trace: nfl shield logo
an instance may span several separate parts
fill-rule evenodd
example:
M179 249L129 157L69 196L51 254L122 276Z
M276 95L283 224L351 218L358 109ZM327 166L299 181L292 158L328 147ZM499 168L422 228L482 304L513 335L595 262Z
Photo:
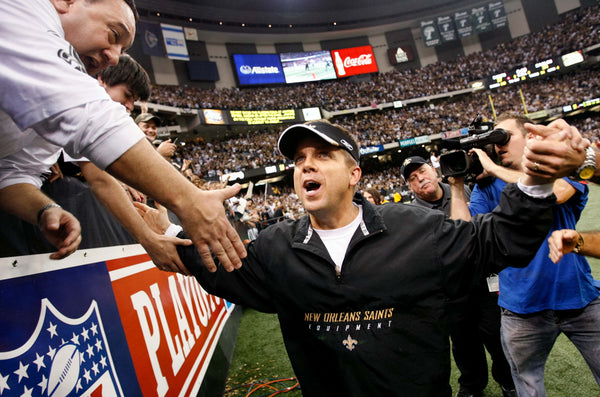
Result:
M94 299L85 314L78 318L70 318L65 316L56 309L48 299L41 299L42 306L36 328L28 340L21 346L13 350L0 353L0 396L48 396L52 397L83 396L97 397L106 396L124 396L123 391L116 373L97 303Z

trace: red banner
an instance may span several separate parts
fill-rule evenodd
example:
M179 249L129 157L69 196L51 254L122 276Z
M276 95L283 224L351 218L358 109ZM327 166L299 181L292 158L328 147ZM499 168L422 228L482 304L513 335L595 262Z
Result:
M44 396L113 396L118 397L197 396L222 332L234 305L204 291L195 279L178 274L159 271L139 244L124 246L79 250L61 261L50 261L47 254L5 258L0 258L0 334L0 393L2 397L22 394ZM226 376L218 370L211 375Z
M359 74L364 74L378 72L377 66L373 52L372 47L369 45L367 46L356 47L336 50L331 51L336 71L338 77L346 77Z
M184 396L196 394L227 315L227 309L223 300L205 292L194 278L160 271L149 260L147 254L133 257L107 261L107 267L111 278L116 300L141 390L144 396Z

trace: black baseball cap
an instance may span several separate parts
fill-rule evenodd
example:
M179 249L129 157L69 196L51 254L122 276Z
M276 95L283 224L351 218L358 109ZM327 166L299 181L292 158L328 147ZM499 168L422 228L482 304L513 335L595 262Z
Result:
M293 125L284 130L281 134L278 140L278 147L280 152L286 157L293 160L296 149L301 139L305 137L309 134L315 135L332 145L345 150L359 163L360 154L359 147L355 140L351 137L345 129L337 125L322 121L313 121L305 123Z
M423 158L419 156L412 156L405 159L402 165L401 169L401 173L405 180L407 180L411 172L419 167L424 164L427 164L427 161Z

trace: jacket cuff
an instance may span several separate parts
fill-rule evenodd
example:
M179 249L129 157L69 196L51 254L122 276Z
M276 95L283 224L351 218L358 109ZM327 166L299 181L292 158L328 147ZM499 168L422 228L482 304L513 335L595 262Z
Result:
M553 192L553 183L549 183L541 185L533 185L529 186L527 185L523 185L520 180L517 183L518 188L524 193L530 197L543 199L551 196Z

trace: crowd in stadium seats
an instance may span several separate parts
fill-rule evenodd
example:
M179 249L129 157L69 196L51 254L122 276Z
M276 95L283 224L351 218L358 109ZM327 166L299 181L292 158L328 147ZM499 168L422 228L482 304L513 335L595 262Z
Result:
M493 50L464 56L453 62L438 62L417 70L401 71L372 75L370 81L358 82L344 80L279 87L212 89L161 86L155 87L152 101L177 107L247 109L278 109L285 103L285 108L320 106L328 110L346 109L405 98L411 98L437 94L464 88L471 81L499 70L506 70L536 60L582 48L598 43L599 5L567 13L559 23L547 27L539 32L520 37ZM478 113L488 120L493 118L492 106L496 114L507 112L534 112L580 102L597 97L600 92L597 78L598 68L575 70L563 75L556 75L491 91L484 91L397 109L379 110L346 115L333 120L354 132L362 146L383 144L413 137L453 130L467 126ZM197 185L209 188L204 180L215 180L223 174L279 163L283 160L276 148L276 140L282 127L276 129L250 130L241 136L208 142L199 140L178 148L174 161L179 164L190 162L189 178L194 179ZM594 142L599 141L600 118L595 115L569 120ZM382 189L384 185L401 186L392 171L371 176L367 183ZM289 203L293 214L298 208Z
M467 126L476 114L480 113L488 120L493 119L487 91L444 101L392 110L375 111L349 115L333 120L354 132L363 146L387 143L416 136L427 135L460 128ZM199 186L211 189L211 183L200 178L214 179L228 173L279 163L283 160L276 148L277 138L281 128L275 130L249 131L242 136L214 142L190 142L185 146L179 147L175 158L176 162L189 161L196 181L203 181ZM524 112L519 90L523 95L528 112L552 108L571 103L578 103L598 96L597 70L582 70L569 74L496 90L491 94L495 112ZM398 169L390 168L384 171L369 173L364 177L359 190L373 186L389 197L394 189L401 189L403 183ZM293 218L304 214L302 207L293 194L285 189L280 196L265 196L259 193L253 195L256 209L282 204L286 217ZM600 118L594 112L583 117L568 120L594 143L600 144Z
M506 112L524 112L523 105L520 95L522 92L527 112L531 112L559 107L567 104L578 103L598 96L600 86L597 77L598 69L584 69L576 72L500 89L493 91L488 99L488 91L452 98L448 100L429 103L397 109L374 111L348 115L332 120L354 132L362 146L378 145L418 136L434 134L466 127L478 113L488 120L493 119L490 101L498 114ZM248 131L245 135L220 141L190 143L178 149L176 160L179 164L185 159L192 161L193 172L203 177L213 178L220 175L279 163L283 160L276 148L276 141L279 130ZM598 132L600 125L600 117L591 117L573 122L593 141L598 141Z
M600 6L592 6L587 8L575 10L564 15L560 22L549 26L538 32L516 38L510 42L501 44L491 50L469 54L450 62L439 62L414 70L397 70L372 76L370 81L356 82L346 79L342 80L292 85L281 87L206 89L183 86L155 86L151 102L185 108L254 109L279 109L283 103L288 108L297 108L318 106L330 111L369 106L373 103L387 103L396 100L427 96L466 88L470 82L489 75L567 52L583 49L600 42L599 23Z

